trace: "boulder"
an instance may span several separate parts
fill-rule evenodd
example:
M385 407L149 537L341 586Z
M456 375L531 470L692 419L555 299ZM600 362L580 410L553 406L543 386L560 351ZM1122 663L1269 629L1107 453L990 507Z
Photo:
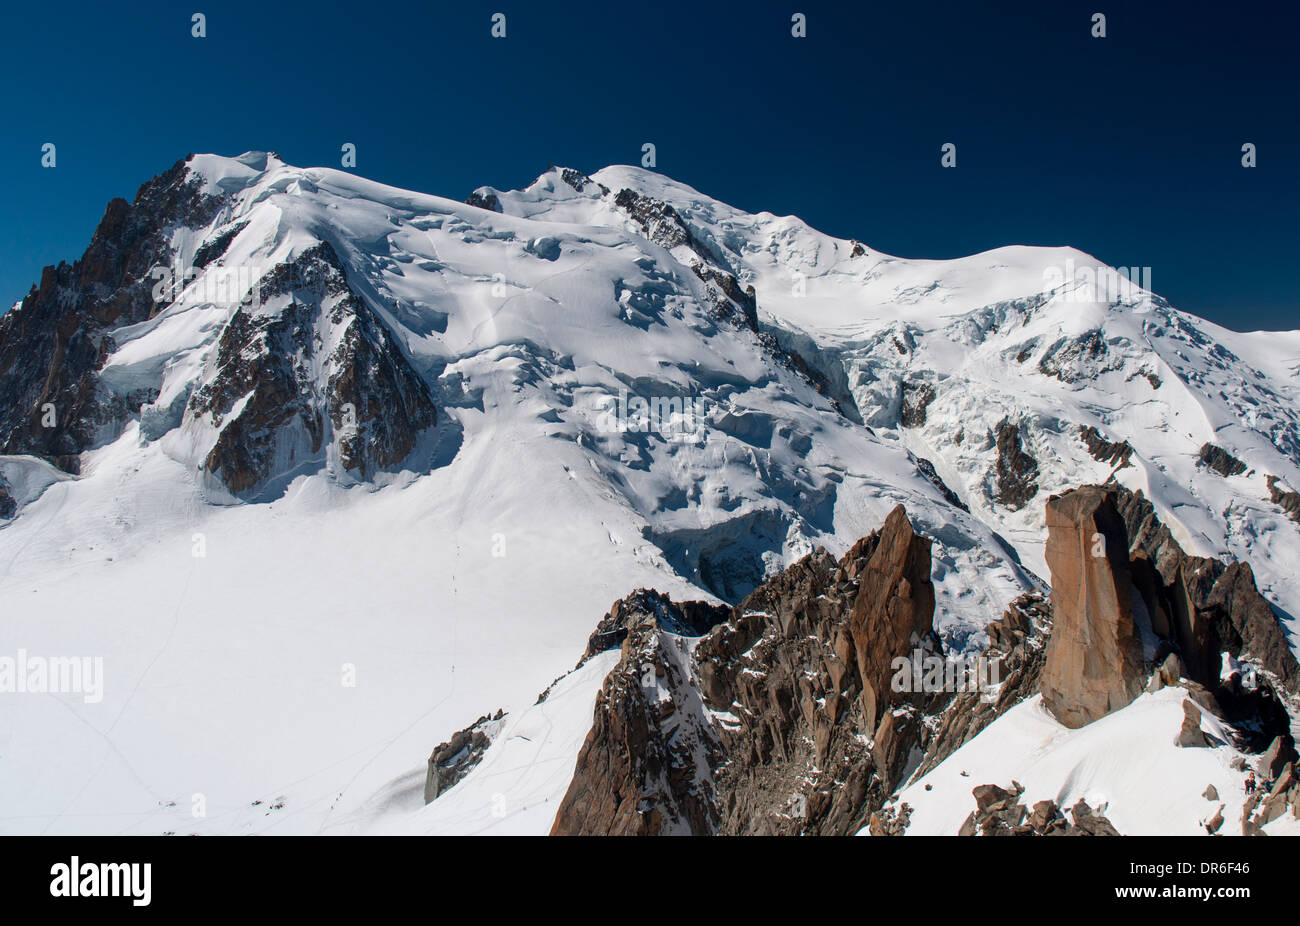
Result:
M1172 686L1178 683L1183 674L1183 668L1182 663L1177 654L1171 652L1152 674L1151 678L1146 688L1147 692L1154 692L1166 687Z
M1294 762L1298 758L1294 747L1281 736L1277 736L1272 742L1268 748L1256 762L1256 771L1260 778L1268 781L1272 781L1278 778L1285 766Z
M1211 819L1204 824L1208 834L1217 833L1221 828L1224 822L1223 811L1226 805L1220 804L1218 809Z
M1201 710L1190 700L1184 700L1182 704L1184 713L1184 719L1178 735L1175 741L1175 745L1188 748L1205 747L1210 745L1200 726L1201 716Z

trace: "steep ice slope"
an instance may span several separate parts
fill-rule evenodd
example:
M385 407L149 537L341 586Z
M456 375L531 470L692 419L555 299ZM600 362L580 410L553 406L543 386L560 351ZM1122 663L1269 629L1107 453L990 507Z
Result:
M421 769L429 748L492 704L516 713L572 665L597 617L631 588L652 585L680 598L739 594L762 573L822 543L839 553L901 500L939 541L935 554L943 633L959 649L1030 580L979 521L950 505L902 447L883 443L845 415L751 326L723 276L699 273L610 214L600 226L517 217L383 186L332 170L291 168L270 155L192 158L185 174L209 198L200 214L165 229L166 246L195 274L142 319L108 327L95 389L105 408L126 409L80 457L78 478L56 477L0 530L4 639L32 654L103 656L104 700L90 704L73 692L0 699L0 830L7 832L311 832L358 827L345 821ZM375 397L416 395L405 376L418 376L437 412L436 423L388 400L377 435L407 434L415 450L378 466L348 465L349 441ZM611 428L609 396L701 398L693 441ZM241 306L250 278L265 291Z
M869 529L889 500L917 496L916 507L931 512L937 533L946 523L953 567L976 546L988 546L987 530L949 508L907 455L873 441L820 396L749 329L716 311L727 299L663 249L623 226L621 215L610 203L597 207L606 226L556 227L386 187L329 169L301 170L249 156L262 170L247 174L228 160L200 156L192 167L212 190L226 190L233 198L206 236L239 227L220 264L272 268L324 240L341 256L350 283L386 323L459 429L477 411L581 446L587 463L625 504L646 520L645 531L679 571L716 592L737 595L758 578L744 573L755 549L774 563L823 539L844 544ZM164 313L123 335L122 345L105 366L108 373L168 363L157 405L197 387L205 375L190 355L210 350L216 331L209 306L182 298ZM610 402L625 391L631 396L699 399L699 440L674 440L662 434L610 431ZM169 454L192 466L197 418L187 411L181 426L162 439ZM991 562L1000 597L1020 581L1000 554ZM538 181L562 204L571 189L554 170ZM996 613L1002 602L993 599L973 625ZM201 293L214 289L202 274L191 286Z
M1027 564L1042 576L1043 501L1050 493L1110 476L1118 460L1097 458L1080 434L1092 427L1103 440L1132 447L1128 463L1115 474L1126 486L1143 489L1190 551L1251 561L1264 592L1290 616L1300 612L1300 530L1270 498L1269 476L1294 489L1300 480L1300 333L1234 333L1182 312L1081 252L1067 248L1008 247L952 261L903 260L821 234L794 217L743 213L658 174L627 166L597 171L584 193L549 194L561 183L545 177L524 192L496 194L504 211L567 221L603 221L617 192L627 188L670 205L705 250L755 291L759 317L785 346L798 352L832 384L832 394L848 394L864 422L886 442L897 442L927 461L973 512L1014 544ZM1225 477L1197 462L1200 449L1209 442L1245 463L1243 474ZM1013 478L1000 485L999 461ZM1016 458L1024 462L1022 478L1014 479Z

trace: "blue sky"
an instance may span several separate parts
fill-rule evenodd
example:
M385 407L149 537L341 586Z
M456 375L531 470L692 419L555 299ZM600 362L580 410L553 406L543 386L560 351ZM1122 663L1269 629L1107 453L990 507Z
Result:
M5 194L0 202L0 301L23 296L44 265L81 255L109 197L124 196L189 152L272 149L294 164L338 166L343 142L357 145L357 173L391 184L459 198L481 185L524 186L552 162L591 171L610 163L637 163L644 141L656 144L659 170L741 208L796 214L823 231L908 257L953 257L1008 244L1073 245L1119 266L1151 266L1153 288L1176 305L1237 329L1300 328L1300 301L1292 282L1300 241L1300 86L1294 49L1300 22L1294 3L1015 2L995 3L710 3L236 3L193 0L188 4L21 4L8 7L0 115ZM957 168L940 167L940 145L957 144ZM190 37L190 15L207 15L207 38ZM490 16L507 14L507 38L490 37ZM806 13L808 38L791 37L790 16ZM1089 35L1095 10L1107 15L1107 38ZM57 167L39 166L44 142L57 144ZM1258 167L1241 167L1242 143L1257 145Z

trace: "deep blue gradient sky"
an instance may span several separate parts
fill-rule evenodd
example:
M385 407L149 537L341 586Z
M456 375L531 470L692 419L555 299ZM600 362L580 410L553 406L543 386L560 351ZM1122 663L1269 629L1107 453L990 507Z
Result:
M9 4L0 65L3 191L0 207L0 302L21 298L46 264L80 256L110 197L124 196L189 152L272 149L292 164L337 166L344 141L358 145L357 172L383 182L461 199L482 183L508 189L526 184L553 162L590 171L610 163L639 163L642 142L656 143L659 170L743 209L795 214L826 232L907 257L953 257L1008 244L1074 245L1114 265L1151 267L1153 288L1176 305L1237 329L1300 328L1300 300L1293 279L1300 260L1300 83L1295 49L1300 26L1296 2L1175 3L1049 0L997 3L581 3L575 2L289 3L192 1L187 4ZM943 142L958 144L958 168L939 167ZM490 15L507 13L507 39L490 38ZM1108 38L1090 37L1091 13L1107 13ZM808 14L808 38L789 35L794 10ZM190 14L207 15L208 38L190 37ZM1259 167L1241 168L1241 144L1257 144ZM58 167L41 169L40 148L57 143Z

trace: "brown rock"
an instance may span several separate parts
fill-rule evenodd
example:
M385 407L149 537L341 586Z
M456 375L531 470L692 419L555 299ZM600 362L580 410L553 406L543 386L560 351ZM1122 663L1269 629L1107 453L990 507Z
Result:
M859 591L849 622L863 686L862 707L865 728L873 731L890 701L891 662L896 657L905 655L932 631L935 600L934 588L931 579L930 540L915 533L900 504L892 510L881 529L879 541L860 579Z
M1201 712L1199 708L1189 700L1184 700L1182 703L1184 714L1183 722L1175 742L1177 746L1190 748L1197 747L1207 747L1209 743L1200 726Z
M1152 692L1178 684L1183 672L1183 666L1177 654L1171 652L1152 675L1146 690Z
M1226 805L1220 804L1218 810L1212 818L1205 824L1207 832L1211 834L1216 833L1220 830L1224 822L1223 811Z
M1132 584L1128 564L1126 533L1117 510L1115 490L1096 486L1087 486L1050 498L1047 505L1048 537L1045 556L1051 573L1054 624L1041 677L1044 704L1064 725L1076 729L1128 704L1141 692L1144 680L1141 647L1132 616Z
M698 693L660 633L654 613L636 612L627 616L619 663L608 674L597 697L592 727L579 752L575 772L555 818L550 835L643 835L676 834L709 835L717 829L717 814L711 777L699 775L698 757L711 755L717 748L704 721Z
M1256 772L1264 780L1274 780L1280 775L1286 765L1293 762L1297 759L1296 750L1282 735L1274 738L1269 747L1256 762Z

